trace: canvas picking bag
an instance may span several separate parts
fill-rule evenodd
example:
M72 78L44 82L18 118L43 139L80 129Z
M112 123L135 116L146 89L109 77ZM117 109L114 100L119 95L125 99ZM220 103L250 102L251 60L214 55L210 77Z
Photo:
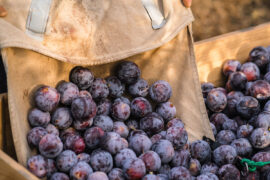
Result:
M16 0L0 0L0 4L7 8L8 14L5 18L0 18L0 45L8 79L8 97L11 123L14 142L18 161L25 165L28 157L34 153L28 146L26 137L29 127L27 116L29 109L33 106L32 97L33 92L41 85L47 85L55 87L60 80L68 80L70 70L77 65L81 65L89 67L96 77L105 77L110 74L117 61L124 59L136 62L142 71L142 77L151 84L157 80L166 80L172 85L173 93L171 100L177 109L177 117L182 118L189 135L189 141L200 139L204 136L214 139L205 108L199 81L194 54L191 25L193 19L192 12L183 6L180 0L86 0L26 0L22 1Z

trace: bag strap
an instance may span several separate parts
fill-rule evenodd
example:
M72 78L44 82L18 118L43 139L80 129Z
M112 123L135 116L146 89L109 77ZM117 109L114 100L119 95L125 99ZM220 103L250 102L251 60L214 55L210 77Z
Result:
M152 24L152 28L155 30L162 28L166 23L166 20L158 8L153 1L154 0L141 0L142 3L148 14L150 19L151 19Z

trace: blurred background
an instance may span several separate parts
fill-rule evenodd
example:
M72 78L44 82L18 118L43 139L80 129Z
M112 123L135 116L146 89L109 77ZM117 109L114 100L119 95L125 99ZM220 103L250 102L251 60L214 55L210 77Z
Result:
M267 22L270 22L270 0L208 0L194 0L191 8L195 17L195 20L193 24L193 33L195 41L206 39L214 36L249 27L253 26ZM0 93L6 92L6 78L1 59L0 55Z
M218 35L237 30L264 23L270 20L270 0L194 0L191 8L195 17L195 21L193 24L193 33L195 41L197 41L212 37Z

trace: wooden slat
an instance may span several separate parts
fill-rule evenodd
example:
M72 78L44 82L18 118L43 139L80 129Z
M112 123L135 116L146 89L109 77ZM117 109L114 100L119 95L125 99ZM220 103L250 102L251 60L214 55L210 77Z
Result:
M38 178L33 175L24 167L18 163L2 151L0 149L0 179L3 180L38 180Z
M0 94L0 149L1 149L10 156L14 159L17 160L14 145L12 134L11 127L9 119L8 102L6 93L2 94Z
M222 74L221 68L224 62L228 59L237 59L242 62L246 61L249 53L251 49L252 49L256 46L270 46L270 23L266 23L258 26L226 34L205 40L195 43L195 51L197 62L198 70L201 82L212 82L217 86L224 85L224 78Z

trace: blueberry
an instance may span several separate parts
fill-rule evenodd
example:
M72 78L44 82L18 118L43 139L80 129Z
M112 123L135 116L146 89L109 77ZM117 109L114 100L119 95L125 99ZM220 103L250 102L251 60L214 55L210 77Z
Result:
M54 158L58 156L62 151L63 147L63 143L61 141L59 137L53 134L46 134L46 135L42 137L39 143L39 151L41 154L42 155L47 158Z
M46 131L50 134L55 134L53 135L59 136L59 130L52 124L48 124L46 128Z
M181 119L177 118L175 118L171 120L167 123L167 129L169 129L171 127L177 127L184 128L184 124Z
M69 180L69 178L65 173L58 172L54 173L51 177L50 180Z
M79 162L71 168L70 173L69 173L72 180L86 180L86 179L89 175L93 173L93 171L89 164L85 162L81 161Z
M249 157L252 153L253 150L251 145L249 141L245 138L238 138L240 139L235 139L231 144L232 147L234 147L238 155L242 157Z
M107 78L106 79L109 90L109 92L110 96L115 98L116 97L121 97L123 94L125 90L125 85L122 83L121 82L118 78L114 76L111 76Z
M152 172L159 170L159 169L161 166L161 160L159 156L156 152L152 151L148 151L144 153L138 158L142 159L145 164L146 170Z
M119 151L128 147L128 143L126 139L119 137L121 136L117 136L114 134L118 134L117 135L119 134L113 132L109 132L105 138L103 142L103 148L109 152L114 155L115 154L119 152Z
M220 169L219 168L218 175L220 179L229 180L240 180L240 173L239 171L234 165L230 164L225 164L227 165L223 165Z
M69 172L70 168L71 169L76 163L77 165L78 159L76 155L73 151L70 150L66 150L62 152L57 158L56 163L59 170L63 172Z
M266 48L262 47L263 46L259 46L257 47L256 47L250 51L249 55L249 59L250 61L255 63L258 67L263 68L270 62L270 57L269 53Z
M144 131L149 134L153 134L158 133L163 130L164 126L164 122L161 116L160 116L156 113L148 113L145 117L140 120L140 128Z
M200 140L196 140L198 141L194 141L190 146L190 150L191 154L192 157L199 160L202 164L211 160L211 149L209 145L206 141Z
M46 162L44 158L40 155L35 155L37 156L32 156L32 157L28 159L27 163L27 167L29 170L31 172L36 175L36 176L40 178L45 177L47 172L46 167Z
M54 110L57 106L60 100L60 95L57 91L57 90L51 87L47 86L44 86L40 88L35 92L35 94L34 98L36 106L41 110L46 112L50 112Z
M136 154L135 153L132 149L126 148L121 150L119 150L121 151L117 153L114 158L115 159L115 163L116 167L122 168L123 165L127 159L132 159L136 158Z
M71 106L71 110L73 117L79 120L83 121L85 119L89 120L88 119L95 116L97 111L96 104L91 98L87 97L79 97L75 99L72 102Z
M51 159L45 159L46 163L46 168L47 176L48 178L52 176L52 174L56 172L57 170L57 169L56 165L55 160Z
M153 145L151 148L151 150L155 151L160 157L160 158L163 164L164 163L169 163L173 158L175 154L175 152L173 146L171 142L167 140L163 140L163 139L154 144Z
M108 177L104 172L97 171L89 175L87 180L109 180Z
M32 127L39 127L37 126L45 127L49 124L50 120L51 116L50 118L50 113L46 112L44 112L36 108L35 108L31 110L28 115L28 120L29 122Z
M111 114L113 118L120 121L124 121L128 119L130 115L131 112L130 107L128 104L122 101L115 101L112 106L111 110Z
M112 180L125 180L125 178L123 170L119 168L113 168L108 174L109 179Z
M245 97L241 97L239 101L236 105L236 109L240 116L244 118L249 119L253 116L258 114L260 110L260 105L257 99L254 98L250 96L243 96Z
M168 121L172 119L176 116L176 107L170 102L164 102L166 103L162 103L157 106L156 111L165 121Z
M113 123L112 119L108 116L104 115L98 115L100 116L96 116L94 120L94 125L101 128L106 132L112 131L113 129Z
M201 166L200 162L196 159L191 159L190 162L189 166L189 170L191 175L196 176L200 173L201 167Z
M224 110L227 104L227 99L225 94L221 91L216 89L212 89L208 94L206 101L207 106L211 111L216 112L220 112Z
M131 108L131 114L135 117L140 118L145 117L148 113L152 112L152 107L149 101L146 99L142 97L138 97L134 99L133 99L130 106Z
M260 75L260 71L257 65L251 62L249 62L242 64L242 65L240 69L240 71L244 73L246 76L248 81L254 81L259 79Z
M172 180L191 180L191 175L189 171L185 167L179 166L180 167L176 167L172 168L169 174L169 179Z
M214 89L214 85L212 83L206 82L201 84L201 88L203 95L204 98L206 98L209 92L213 89Z
M250 88L250 95L259 100L267 100L270 96L270 84L266 81L262 80L258 80L254 82Z
M144 163L141 159L137 158L132 158L134 159L130 159L126 160L124 164L123 165L123 170L125 174L125 177L128 179L141 179L146 173L146 168Z
M84 134L84 137L86 145L88 148L93 149L97 148L101 143L101 142L105 136L105 134L102 128L98 127L94 127L87 129Z
M94 77L92 73L89 69L78 66L77 66L73 68L70 73L70 81L77 85L80 89L85 90L89 88L92 84L94 80Z
M87 163L91 162L90 161L90 155L86 153L81 153L77 155L78 161L83 161Z
M188 150L184 150L184 149L182 150L175 150L175 154L171 162L171 163L173 167L182 166L186 168L190 168L189 167L191 160L191 156L189 151Z
M137 65L135 63L127 61L124 61L119 64L117 72L117 77L123 82L127 84L134 84L139 78L141 74L141 72Z
M184 128L176 127L169 127L171 128L167 129L166 139L170 141L174 146L176 148L181 148L186 144L188 140L188 136L187 132Z
M237 133L237 138L245 138L249 137L249 136L253 130L253 126L252 126L248 124L247 125L243 125L238 128Z
M250 141L253 147L255 148L262 149L269 146L270 144L270 133L269 131L262 128L256 128L258 129L254 129L250 136Z
M240 62L236 60L230 60L226 61L223 65L223 74L226 76L228 76L232 73L240 70L241 66Z
M70 105L73 100L74 99L78 97L79 95L79 91L78 87L74 84L70 82L66 82L65 81L61 82L57 87L57 90L60 94L60 102L65 105Z
M101 171L106 173L110 172L113 166L113 159L110 153L106 151L100 150L96 150L92 152L91 155L90 163L92 168L96 171Z
M209 173L216 174L217 174L219 168L215 163L209 162L208 163L204 163L201 168L201 174Z
M148 94L149 86L147 81L143 79L139 79L137 82L129 86L128 90L129 94L130 94L135 97L146 97Z
M110 113L111 108L112 104L110 100L105 98L105 99L100 100L97 105L97 115L109 115Z
M237 153L235 149L235 148L229 145L221 145L220 147L216 148L213 152L213 158L215 163L220 166L226 164L233 164L235 161L236 155L237 157Z
M126 138L127 138L128 134L129 134L129 130L127 126L122 122L121 121L117 121L113 123L113 131L119 134L121 137Z
M61 107L59 108L57 108L54 112L52 116L52 121L51 119L52 124L54 124L57 128L61 129L65 129L69 127L72 124L73 120L71 113L69 109L70 108Z
M27 136L27 140L30 147L34 147L38 146L39 142L40 142L41 138L47 134L47 132L44 128L40 127L36 127L32 129L28 132Z
M218 180L219 179L215 174L209 173L205 173L203 174L202 174L198 176L197 176L196 180Z
M149 93L152 100L158 103L160 103L165 102L169 100L172 94L172 89L168 82L162 80L158 80L160 81L157 81L153 84L152 85L149 90Z
M135 135L131 137L130 136L129 143L129 147L134 150L137 154L140 154L149 150L150 150L151 146L152 146L152 142L151 141L146 135L142 134L137 134Z
M230 130L223 130L219 132L216 137L216 141L221 144L223 145L227 145L231 144L232 141L236 139L236 137L234 133Z
M77 120L73 121L73 126L76 130L81 131L83 131L91 127L93 123L93 118L89 118L88 120L84 121Z

